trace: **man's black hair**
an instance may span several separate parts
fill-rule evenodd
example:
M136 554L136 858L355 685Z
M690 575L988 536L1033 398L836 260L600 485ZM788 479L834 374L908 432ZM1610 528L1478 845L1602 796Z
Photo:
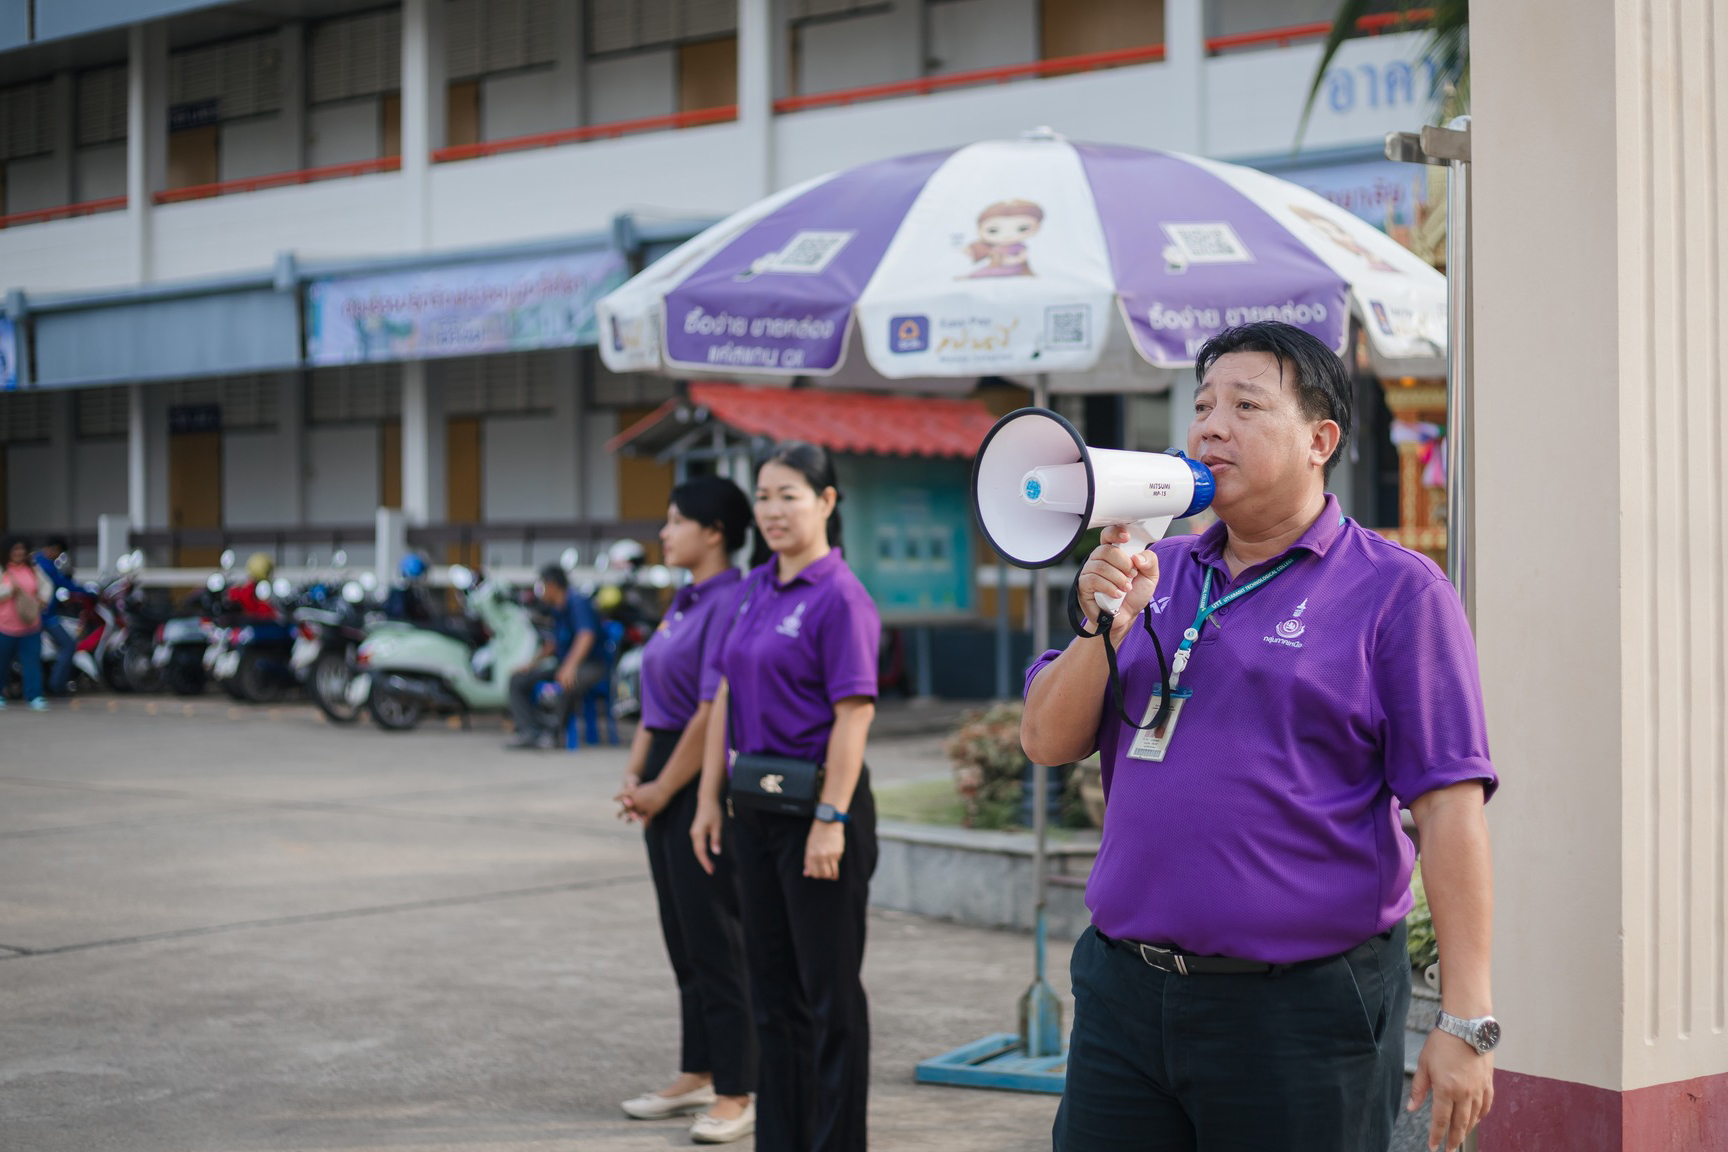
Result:
M714 528L722 533L727 553L735 553L743 546L752 518L750 501L732 480L716 475L696 477L678 486L672 492L671 501L681 515L705 527Z
M42 548L58 548L63 552L68 554L71 550L70 545L67 537L59 534L46 536Z
M568 576L563 568L556 564L548 564L539 571L539 579L546 584L568 591L569 586Z
M1203 383L1207 371L1224 355L1239 352L1261 352L1273 355L1279 363L1281 382L1287 365L1294 378L1297 398L1304 416L1313 421L1331 420L1339 426L1340 436L1337 448L1325 464L1323 479L1327 481L1349 442L1353 424L1354 399L1352 382L1341 358L1318 339L1300 328L1278 321L1260 321L1229 328L1207 341L1196 356L1196 379Z

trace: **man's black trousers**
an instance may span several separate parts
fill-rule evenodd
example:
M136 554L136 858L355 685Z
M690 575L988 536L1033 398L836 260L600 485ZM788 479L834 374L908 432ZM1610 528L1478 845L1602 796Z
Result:
M802 875L811 820L736 808L735 841L761 1063L758 1083L756 1152L862 1152L866 1148L870 1040L867 999L861 981L869 882L877 861L876 817L867 769L853 793L838 880L809 880Z
M659 907L662 930L679 991L682 1038L680 1072L712 1073L716 1093L737 1097L755 1091L758 1059L748 989L747 965L731 843L725 843L713 876L704 871L696 859L689 833L697 806L698 782L692 779L645 828L645 840ZM683 732L651 729L651 742L642 778L646 782L659 777Z
M1386 1152L1403 1091L1404 1032L1411 991L1405 927L1401 924L1340 957L1272 975L1178 975L1151 968L1130 948L1109 943L1090 927L1075 945L1071 968L1075 1013L1064 1097L1055 1122L1053 1146L1061 1152Z

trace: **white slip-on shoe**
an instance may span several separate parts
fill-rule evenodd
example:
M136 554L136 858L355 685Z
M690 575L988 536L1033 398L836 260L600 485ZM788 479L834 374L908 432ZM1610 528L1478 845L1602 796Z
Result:
M666 1096L655 1093L648 1093L623 1102L622 1107L626 1114L637 1119L660 1119L700 1112L714 1103L717 1098L711 1084L691 1092L675 1096Z
M721 1120L705 1112L697 1116L690 1132L693 1142L705 1144L719 1144L733 1142L753 1133L755 1129L755 1106L753 1100L738 1117L730 1120Z

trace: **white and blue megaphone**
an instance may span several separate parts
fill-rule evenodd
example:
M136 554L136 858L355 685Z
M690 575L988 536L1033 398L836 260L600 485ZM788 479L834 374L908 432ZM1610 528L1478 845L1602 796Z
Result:
M1089 448L1073 425L1053 410L1026 407L1001 418L986 436L974 463L972 493L977 520L993 548L1007 561L1023 568L1044 568L1065 560L1087 530L1110 525L1126 525L1131 540L1147 546L1161 539L1173 521L1195 515L1211 505L1215 483L1207 466L1182 455ZM1115 613L1124 598L1097 596L1100 607Z

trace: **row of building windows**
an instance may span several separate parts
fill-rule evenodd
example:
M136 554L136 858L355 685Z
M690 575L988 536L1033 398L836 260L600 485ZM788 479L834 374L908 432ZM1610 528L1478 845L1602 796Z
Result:
M552 411L557 399L556 352L465 358L438 362L434 370L445 414L452 416L509 415ZM305 411L307 423L315 425L396 420L401 416L402 373L400 364L371 364L313 370L309 377ZM259 374L169 383L166 397L169 408L220 409L220 426L229 430L274 428L279 422L279 376ZM74 391L75 433L81 439L123 436L128 431L130 398L127 386L84 388ZM0 393L0 444L44 442L52 438L53 392L38 391ZM642 402L633 396L622 397L629 403Z

